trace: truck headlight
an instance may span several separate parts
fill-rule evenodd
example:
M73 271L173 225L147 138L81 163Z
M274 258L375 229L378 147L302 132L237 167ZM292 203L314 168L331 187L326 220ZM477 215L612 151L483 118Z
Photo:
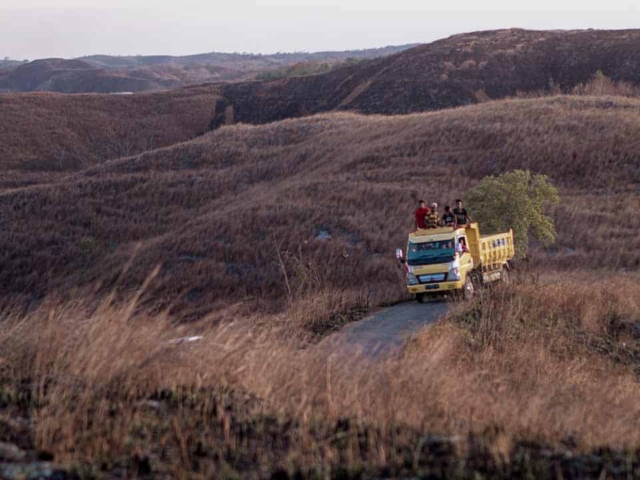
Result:
M458 267L454 267L449 270L448 279L451 280L459 281L461 278L460 274L460 270Z
M413 273L407 272L407 281L408 285L418 285L419 283L419 282L417 278Z

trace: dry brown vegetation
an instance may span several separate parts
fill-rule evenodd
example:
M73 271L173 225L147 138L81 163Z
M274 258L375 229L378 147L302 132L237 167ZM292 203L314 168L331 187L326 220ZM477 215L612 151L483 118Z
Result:
M216 96L214 87L200 87L162 94L125 97L0 96L14 116L2 116L0 223L0 439L48 458L84 477L227 478L516 477L541 478L632 477L640 474L639 343L640 189L640 102L624 84L593 81L569 96L508 100L437 112L390 117L333 113L259 126L232 125L192 138L208 129ZM552 213L558 232L558 244L547 251L534 246L530 271L526 263L515 284L486 293L408 341L399 357L372 360L323 335L377 306L406 298L402 274L390 253L404 242L417 198L447 204L485 176L518 168L548 175L561 191L563 203ZM186 335L203 335L200 342L175 344L169 340ZM37 116L19 116L27 104Z
M640 320L638 276L583 276L543 277L541 283L522 277L517 284L493 292L452 313L447 320L422 332L409 342L402 357L375 361L327 340L313 346L302 337L283 335L298 317L289 315L243 318L228 310L223 325L211 318L186 326L172 325L165 316L136 317L134 303L119 307L106 302L91 312L83 302L50 305L26 317L4 317L0 340L4 348L0 360L1 440L19 441L22 447L52 454L57 462L85 475L152 475L156 478L275 478L368 478L378 476L493 477L582 478L609 475L626 478L640 467L634 452L640 447L639 396L640 349L637 327ZM174 345L169 340L189 334L203 335L201 342ZM12 422L19 415L30 421Z
M571 95L607 97L631 97L635 98L640 97L640 88L635 84L628 81L616 81L604 75L601 71L597 71L589 81L579 84L570 90ZM563 91L558 85L554 84L548 89L533 91L518 91L514 98L528 98L530 99L562 95Z
M469 33L454 36L383 58L309 77L299 77L267 83L237 83L224 86L221 91L224 101L217 110L216 124L224 124L227 111L232 108L234 121L256 124L336 110L347 110L370 114L402 114L462 106L513 96L518 92L571 92L574 87L587 81L598 71L616 81L637 82L640 57L640 30L531 31L512 29Z
M584 84L578 85L573 89L573 93L577 95L600 96L640 97L640 87L630 82L618 81L613 80L605 76L602 72L598 72L594 77L594 78Z
M117 95L79 95L69 96L58 94L0 94L0 190L28 184L45 182L109 159L135 154L192 139L208 130L217 96L216 86L186 88L169 92L123 96Z
M414 202L421 197L447 204L484 176L519 168L546 174L562 189L564 201L554 214L560 241L544 260L565 267L620 269L639 267L638 211L640 207L638 149L640 101L616 97L556 97L534 100L511 100L440 112L399 117L368 117L349 114L323 115L258 127L236 126L223 128L186 143L96 165L59 183L2 193L1 248L0 286L5 295L28 293L29 300L80 285L100 283L109 290L141 241L128 277L135 286L159 263L163 270L148 291L158 309L175 305L192 315L200 315L217 303L251 299L257 302L285 302L328 289L347 289L370 305L402 299L403 287L390 253L404 242ZM292 289L286 290L281 260Z

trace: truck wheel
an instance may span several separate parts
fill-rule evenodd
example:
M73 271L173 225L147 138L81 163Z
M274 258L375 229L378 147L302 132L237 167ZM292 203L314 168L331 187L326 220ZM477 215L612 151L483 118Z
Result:
M473 298L475 289L473 282L469 275L466 278L462 293L462 298L467 301L471 300Z
M420 303L425 303L426 299L426 295L423 293L417 293L416 296L416 300Z

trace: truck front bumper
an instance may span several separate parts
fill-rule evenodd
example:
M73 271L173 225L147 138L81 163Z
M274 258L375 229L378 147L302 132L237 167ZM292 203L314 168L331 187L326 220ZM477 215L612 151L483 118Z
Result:
M446 293L455 290L459 290L463 289L464 285L464 281L453 281L451 282L445 282L430 284L408 285L407 288L409 293L414 294L421 293L430 294L434 294L434 295Z

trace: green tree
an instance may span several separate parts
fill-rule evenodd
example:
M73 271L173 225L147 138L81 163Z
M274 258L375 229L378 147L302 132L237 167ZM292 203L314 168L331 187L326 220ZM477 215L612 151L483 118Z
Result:
M549 181L546 175L533 175L528 171L516 170L499 176L492 176L486 177L467 194L467 201L471 215L478 222L483 233L498 233L513 228L517 256L521 257L527 254L529 239L529 235L538 240L546 247L555 241L555 230L553 221L549 216L545 215L545 211L549 206L558 204L560 200L558 191Z

